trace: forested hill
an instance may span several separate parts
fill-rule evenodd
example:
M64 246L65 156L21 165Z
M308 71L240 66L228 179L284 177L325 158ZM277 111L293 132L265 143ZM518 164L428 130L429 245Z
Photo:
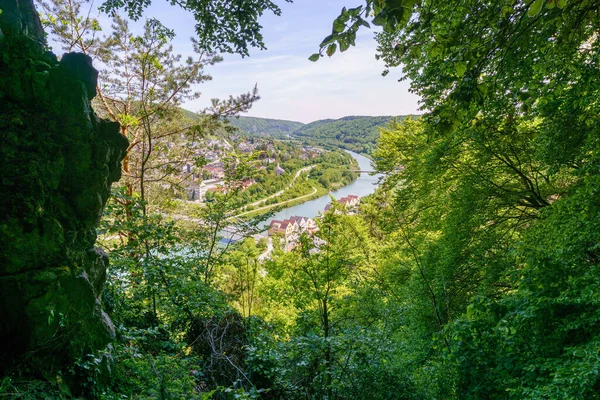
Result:
M406 116L348 116L335 120L329 119L316 121L303 126L294 132L294 136L304 139L311 139L321 144L327 144L337 146L362 153L370 154L374 148L379 136L379 129L387 124L395 118L402 119Z
M300 122L274 119L241 116L231 119L231 124L237 127L243 131L252 134L257 134L271 136L284 136L292 133L303 126L304 124Z
M306 124L294 121L243 116L230 119L231 124L246 133L256 135L271 136L276 138L289 136L323 145L329 145L343 148L365 154L370 154L375 147L379 134L379 129L385 126L394 119L403 119L407 116L348 116L338 119L329 119L319 120ZM196 119L199 115L184 109L184 114L190 118Z
M301 128L304 124L300 122L284 120L265 118L242 116L230 118L231 124L246 133L250 134L276 137L280 137L288 135ZM184 109L183 111L185 116L192 119L199 119L198 114Z

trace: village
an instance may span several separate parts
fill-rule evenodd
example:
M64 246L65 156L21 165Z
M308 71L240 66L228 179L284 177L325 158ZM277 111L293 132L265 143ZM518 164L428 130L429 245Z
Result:
M273 240L279 240L282 246L285 251L290 251L298 246L300 235L305 234L314 238L315 248L315 252L322 241L315 235L318 231L318 227L316 221L312 218L300 216L293 216L286 219L280 220L274 219L270 221L268 231L268 247L266 252L262 256L263 259L267 257L273 248ZM330 212L333 210L337 213L345 212L351 215L359 212L360 200L359 196L353 195L348 195L337 200L339 207L335 208L332 203L327 204L322 213ZM261 237L257 236L258 240ZM320 218L319 216L314 218Z
M217 193L223 194L233 189L240 189L244 191L261 182L255 175L273 175L277 177L286 176L293 172L290 167L283 166L291 160L298 160L305 162L317 158L328 150L310 146L296 147L292 149L287 148L268 139L246 139L235 135L230 138L234 143L222 138L210 139L203 143L193 143L194 158L204 160L204 165L199 167L190 162L185 163L182 167L180 178L184 184L187 200L195 202L202 203L210 199L211 195ZM254 172L245 179L237 182L235 186L226 183L228 160L233 153L257 158L252 161Z
M227 138L210 138L202 142L192 143L192 151L197 162L189 161L183 164L180 174L182 185L185 190L182 200L202 206L209 202L220 201L218 197L235 191L236 200L240 205L233 217L238 218L254 212L260 212L298 199L307 198L316 192L315 185L321 187L320 196L324 196L356 179L345 175L349 171L354 160L344 152L328 150L298 142L294 143L268 138L261 138L233 135ZM267 246L260 259L264 261L276 247L289 252L297 247L303 234L307 234L315 243L315 249L311 250L317 252L322 240L317 236L318 226L316 219L328 212L355 214L359 212L360 197L353 193L333 201L335 205L330 203L309 211L309 216L299 215L271 220L264 228L263 233L252 236L257 243L266 240ZM226 226L223 230L224 235L219 242L224 246L243 240L244 236ZM239 159L246 159L248 173L235 180L230 179ZM293 186L305 181L319 169L308 185L314 186L304 194L293 194Z

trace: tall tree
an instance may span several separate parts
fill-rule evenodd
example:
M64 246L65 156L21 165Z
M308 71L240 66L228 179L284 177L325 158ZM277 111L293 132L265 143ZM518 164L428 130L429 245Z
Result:
M211 107L200 112L204 116L199 120L185 119L179 105L184 101L198 98L201 94L193 87L212 78L205 72L206 67L219 63L223 58L200 49L196 39L190 43L197 56L182 60L182 56L173 54L171 42L175 36L174 31L163 26L158 20L153 19L146 21L142 35L136 35L131 31L127 20L115 13L109 37L99 38L98 33L102 29L97 19L92 16L92 5L75 0L56 0L51 2L40 2L45 12L43 21L52 33L52 37L67 50L76 49L102 62L102 67L97 89L99 101L96 106L100 114L120 124L121 132L130 142L127 155L123 163L123 173L130 195L135 191L140 193L142 200L147 201L149 188L167 184L175 191L180 190L182 181L191 179L189 172L183 172L183 165L188 164L200 167L204 161L197 154L202 137L223 128L221 118L247 111L258 97L256 87L253 92L223 101L214 100Z
M413 288L410 299L418 313L407 319L411 328L421 327L426 345L416 352L431 355L440 347L432 333L444 340L437 363L427 356L428 369L435 364L456 374L435 373L437 383L450 377L435 396L470 398L596 398L598 382L597 355L585 351L597 343L597 303L584 294L597 291L597 284L588 274L598 266L591 234L596 207L592 190L598 174L595 162L598 146L598 57L600 46L599 1L514 1L503 2L482 1L411 1L367 2L366 6L343 11L334 24L332 35L323 41L320 53L332 55L337 49L346 50L369 12L374 12L372 22L384 28L378 35L378 52L389 68L401 67L414 92L421 96L424 115L420 122L396 123L382 133L377 157L379 168L389 173L385 186L388 197L378 197L380 209L373 209L383 231L392 239L387 245L403 267L383 264L397 275L410 277L395 289ZM542 245L551 242L553 251Z

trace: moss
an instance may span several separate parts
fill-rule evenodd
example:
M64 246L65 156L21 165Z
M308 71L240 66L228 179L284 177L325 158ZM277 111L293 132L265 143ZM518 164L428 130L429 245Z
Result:
M91 351L105 346L115 333L112 324L101 309L99 300L106 278L107 258L102 252L94 249L95 229L113 182L120 178L120 163L127 145L116 124L98 119L91 107L90 100L94 95L96 71L91 67L91 61L82 55L73 55L60 63L52 53L44 52L39 21L31 21L33 6L30 1L19 1L0 18L0 28L5 34L0 41L0 172L0 329L0 372L6 372L16 365L44 376L51 376Z

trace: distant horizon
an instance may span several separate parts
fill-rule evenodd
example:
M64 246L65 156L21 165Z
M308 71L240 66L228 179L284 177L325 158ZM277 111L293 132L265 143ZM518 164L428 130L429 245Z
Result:
M230 119L234 119L242 117L247 118L256 118L268 120L281 121L299 123L305 125L307 125L313 122L324 121L329 120L334 121L339 120L350 117L374 117L372 118L381 117L394 117L417 116L422 114L410 113L412 114L403 114L391 115L387 114L379 115L357 115L355 114L347 115L337 118L325 118L313 120L309 122L305 122L291 119L277 118L268 117L264 116L259 116L242 114L228 118ZM181 107L183 110L196 114L198 113L189 109L185 107Z
M182 107L195 112L211 107L212 99L224 99L251 91L256 85L260 98L244 116L307 123L327 119L338 119L348 116L414 115L420 114L420 98L410 91L410 80L402 80L402 68L392 68L387 76L382 76L382 71L386 70L385 62L375 57L377 50L375 35L377 30L361 29L356 38L356 45L342 53L337 53L332 57L323 57L317 62L309 62L308 57L318 49L319 42L331 32L331 24L345 4L344 0L305 0L301 2L281 4L282 16L276 16L268 12L259 18L267 50L251 48L249 56L244 58L236 54L221 54L223 61L214 65L207 65L204 72L213 78L192 88L202 93L199 98L182 102ZM136 35L141 32L144 20L157 17L167 28L175 28L176 36L172 42L174 54L181 54L184 58L193 54L189 38L196 36L193 14L167 3L155 2L144 13L144 18L138 21L129 21L130 28ZM92 6L91 15L97 17L108 34L111 19ZM58 55L62 54L61 46L50 34L48 41Z
M261 98L245 116L308 123L325 119L337 119L350 115L378 116L383 115L413 115L419 113L420 98L410 91L410 80L402 80L402 68L392 68L387 76L382 76L382 72L386 69L384 61L375 57L377 45L373 30L365 29L359 30L355 45L343 53L336 53L332 58L324 57L315 63L309 61L308 57L317 51L319 43L330 33L333 21L347 3L343 0L304 0L300 2L280 4L283 14L277 17L268 12L259 19L267 50L250 49L250 57L242 58L238 55L223 54L224 61L206 68L206 72L214 79L197 87L203 93L200 98L183 104L188 108L199 110L210 105L213 98L225 99L251 90L256 83ZM174 42L174 52L189 55L189 37L195 35L193 18L190 14L171 6L157 3L151 6L147 13L147 18L155 15L169 27L176 27L177 37Z

